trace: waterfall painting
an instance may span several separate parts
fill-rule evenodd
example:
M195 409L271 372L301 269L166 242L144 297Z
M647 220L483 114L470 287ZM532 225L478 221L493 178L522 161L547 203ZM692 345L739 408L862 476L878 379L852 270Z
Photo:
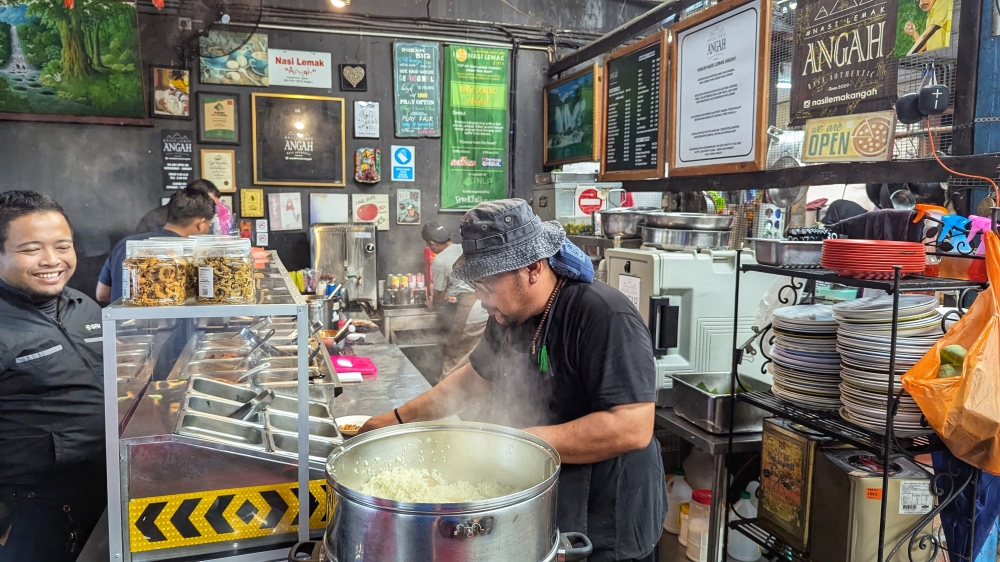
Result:
M543 95L544 149L544 165L551 166L583 161L592 161L600 159L599 129L600 117L598 84L600 75L596 64L581 71L565 77L545 86Z
M141 76L136 7L117 0L0 0L0 118L22 119L29 115L35 120L108 122L107 118L145 118L145 106Z

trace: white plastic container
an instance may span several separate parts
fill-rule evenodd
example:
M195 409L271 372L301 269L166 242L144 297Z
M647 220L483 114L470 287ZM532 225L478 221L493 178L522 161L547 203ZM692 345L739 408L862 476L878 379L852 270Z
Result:
M687 558L695 562L708 562L708 547L710 507L712 499L712 492L706 488L693 491L690 506L689 527L686 550Z
M737 530L733 530L729 532L727 552L730 557L743 562L754 562L760 558L760 550L758 545ZM741 493L740 500L735 503L729 517L729 522L745 519L753 519L757 517L757 509L752 505L750 493L745 491Z
M754 480L747 485L746 490L750 497L750 501L753 506L755 513L758 507L758 500L757 491L761 485L758 481Z
M674 474L667 483L666 487L667 495L667 503L668 511L663 526L664 530L673 534L680 534L680 510L681 506L691 501L692 488L690 487L685 479L683 470L676 470Z

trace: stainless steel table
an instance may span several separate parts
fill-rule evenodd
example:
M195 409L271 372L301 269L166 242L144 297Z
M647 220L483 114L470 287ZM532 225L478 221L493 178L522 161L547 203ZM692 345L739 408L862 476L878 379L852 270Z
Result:
M760 433L740 433L732 436L732 449L730 450L730 436L712 434L677 416L672 408L657 408L655 418L656 425L677 435L697 448L713 456L713 483L712 490L713 500L710 512L708 552L717 554L709 560L722 560L722 528L727 523L726 502L721 498L726 490L726 482L728 475L726 468L726 453L736 453L760 451L762 438Z

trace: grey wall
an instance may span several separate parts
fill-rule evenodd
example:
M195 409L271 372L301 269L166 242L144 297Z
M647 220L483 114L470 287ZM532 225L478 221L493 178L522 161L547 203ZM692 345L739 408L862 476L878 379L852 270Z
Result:
M131 233L141 216L169 194L161 185L160 129L196 129L196 121L156 120L155 128L0 121L0 190L32 189L51 195L66 208L76 228L81 266L71 284L91 294L99 269L113 241ZM367 63L368 91L364 93L340 92L336 75L333 90L272 87L265 91L345 97L347 132L347 188L264 188L266 193L295 190L302 193L305 223L309 223L308 194L318 192L357 193L389 193L392 210L397 188L418 188L423 195L422 221L437 220L456 233L461 213L438 213L441 139L395 139L393 130L392 37L351 36L309 32L268 30L269 47L333 53L334 70L341 63ZM643 9L617 0L511 0L509 4L476 0L430 1L431 17L496 22L604 33ZM541 91L549 61L546 51L521 50L518 54L515 170L516 196L529 198L534 173L542 171ZM391 271L421 271L423 246L419 227L396 225L393 216L389 232L378 232L379 277ZM144 67L175 63L171 46L177 28L173 17L140 15L140 29ZM236 147L238 187L252 187L251 92L256 89L196 84L193 91L231 92L240 95L241 145ZM276 249L289 270L307 267L310 255L306 230L271 234L270 249ZM351 11L389 16L425 17L428 3L424 0L355 0ZM383 179L378 185L364 186L353 182L353 153L361 146L377 146L383 151ZM353 100L381 101L381 139L353 139ZM391 144L415 145L417 154L416 183L390 181L388 156ZM294 7L326 5L325 1L277 0L267 5ZM197 171L198 147L194 153Z

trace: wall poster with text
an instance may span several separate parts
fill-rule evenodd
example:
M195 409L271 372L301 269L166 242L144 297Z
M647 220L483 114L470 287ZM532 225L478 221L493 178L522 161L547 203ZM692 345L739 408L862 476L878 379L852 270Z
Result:
M441 135L441 77L439 65L440 46L436 43L396 41L393 45L393 57L395 128L396 136L401 138L422 137L437 137Z
M503 49L450 45L445 50L444 120L442 140L441 210L469 210L480 202L504 198L506 191L508 96L508 51Z
M891 109L897 93L897 66L890 63L895 44L897 0L858 0L851 2L840 0L800 0L797 6L791 86L791 108L792 124L801 125L808 119L877 111Z

